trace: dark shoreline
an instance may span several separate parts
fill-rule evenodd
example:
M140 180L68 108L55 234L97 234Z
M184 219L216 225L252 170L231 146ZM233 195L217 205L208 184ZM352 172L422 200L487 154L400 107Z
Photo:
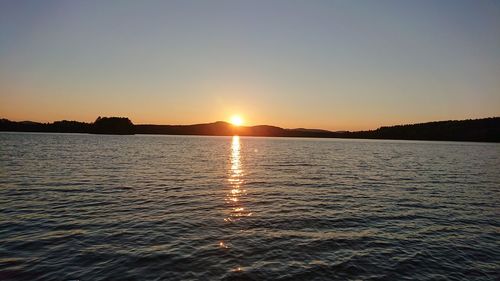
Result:
M42 123L27 121L17 122L4 119L0 119L0 131L21 132L74 133L124 135L142 134L147 135L189 135L212 136L233 136L231 135L262 137L290 137L366 139L411 140L438 141L492 142L500 142L500 117L454 121L442 121L385 127L381 127L375 130L334 132L325 130L309 129L287 129L266 125L237 127L225 122L220 121L212 123L189 125L135 125L127 118L109 117L100 117L93 123L89 123L74 121L58 121L51 123Z

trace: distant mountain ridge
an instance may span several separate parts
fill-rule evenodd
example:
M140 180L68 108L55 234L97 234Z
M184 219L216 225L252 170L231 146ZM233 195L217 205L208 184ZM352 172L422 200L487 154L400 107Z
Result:
M75 133L110 134L152 134L229 136L233 135L248 136L283 137L345 138L381 139L422 140L459 141L500 142L500 117L495 117L479 119L440 121L412 124L381 127L375 130L359 131L352 132L348 131L333 132L328 130L299 128L293 129L287 129L268 125L246 126L235 126L229 123L222 121L211 123L188 125L164 125L142 124L134 125L127 117L99 117L92 123L62 120L51 123L41 123L29 121L16 122L5 119L0 119L0 131L45 132Z

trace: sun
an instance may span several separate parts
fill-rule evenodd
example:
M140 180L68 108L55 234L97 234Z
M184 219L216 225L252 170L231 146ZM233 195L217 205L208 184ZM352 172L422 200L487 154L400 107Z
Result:
M236 126L240 126L244 123L242 118L238 115L235 115L230 118L230 123Z

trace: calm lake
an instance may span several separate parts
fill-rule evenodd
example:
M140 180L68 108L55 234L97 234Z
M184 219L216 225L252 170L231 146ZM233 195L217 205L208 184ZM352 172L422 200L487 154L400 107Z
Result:
M0 280L333 280L498 280L500 276L500 145L487 143L432 142L414 141L176 136L125 136L21 133L0 133Z

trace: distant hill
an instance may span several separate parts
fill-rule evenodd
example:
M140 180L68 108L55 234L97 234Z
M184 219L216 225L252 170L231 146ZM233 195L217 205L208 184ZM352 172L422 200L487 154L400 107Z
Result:
M459 141L500 142L500 117L455 121L443 121L383 127L373 130L352 132L348 131L336 132L318 129L307 129L303 128L289 129L266 125L250 126L242 126L238 127L226 122L220 121L211 123L188 125L134 125L127 117L98 117L95 122L91 123L64 120L51 123L40 123L29 121L16 122L5 119L0 119L0 131L48 132L71 133L118 134L155 134L178 135L201 135L224 136L238 135L243 136L290 137L342 138L381 139L422 140Z
M249 136L287 137L332 137L329 135L334 133L330 131L313 129L312 130L304 129L286 129L274 126L267 125L247 126L235 126L229 123L221 121L212 123L189 125L135 125L136 130L134 131L138 134L157 134L180 135L211 135L228 136L232 135Z

